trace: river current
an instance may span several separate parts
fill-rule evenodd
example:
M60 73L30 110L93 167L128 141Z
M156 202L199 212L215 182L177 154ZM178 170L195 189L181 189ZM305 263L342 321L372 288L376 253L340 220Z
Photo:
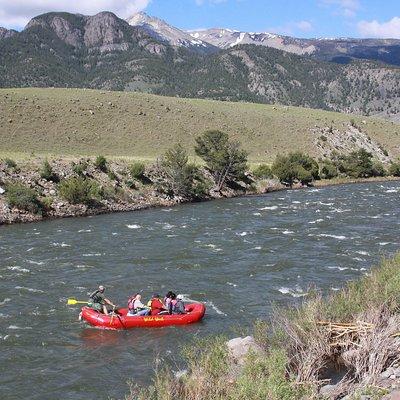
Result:
M150 383L157 358L159 363L168 362L179 368L179 350L194 338L223 333L230 337L237 336L237 326L250 327L256 318L268 318L273 304L290 305L301 301L312 287L327 293L338 290L348 281L363 276L381 257L398 251L400 246L400 182L351 185L273 193L263 196L248 197L179 206L174 208L82 218L49 221L35 224L0 227L0 399L81 400L122 398L128 390L126 382L130 380L143 384ZM170 290L183 294L188 299L205 302L208 311L202 323L189 326L125 331L104 331L92 328L78 321L79 307L66 306L68 296L84 300L101 283L107 287L106 295L119 305L125 305L129 295L140 290L146 299L154 292L164 293Z

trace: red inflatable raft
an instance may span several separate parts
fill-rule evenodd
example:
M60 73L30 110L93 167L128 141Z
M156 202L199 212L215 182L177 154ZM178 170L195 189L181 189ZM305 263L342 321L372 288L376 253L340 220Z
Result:
M89 307L83 307L81 313L81 318L90 324L97 327L107 329L127 329L149 327L161 327L175 325L184 325L199 322L203 317L205 313L205 306L201 303L195 303L185 305L186 314L176 315L133 316L127 316L128 309L125 308L116 310L116 315L105 315Z

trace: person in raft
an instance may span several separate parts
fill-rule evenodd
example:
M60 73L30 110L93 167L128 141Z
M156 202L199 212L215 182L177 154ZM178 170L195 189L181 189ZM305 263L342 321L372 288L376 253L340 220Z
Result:
M171 304L171 314L185 314L186 312L185 307L183 301L183 296L181 295L175 296L177 295L173 294L170 304Z
M128 299L128 310L127 316L145 316L150 314L150 308L146 307L141 301L142 297L140 293L138 293Z
M148 305L150 308L150 315L155 315L166 314L169 312L168 311L161 300L159 294L154 294L152 298L148 303Z
M172 314L172 303L171 305L172 297L177 295L171 291L168 291L165 297L164 298L164 303L165 307L168 311L169 314Z
M107 306L111 306L114 310L116 307L110 300L106 298L104 294L105 290L104 286L100 285L98 289L96 290L89 296L91 300L88 304L97 311L102 312L108 316L109 312L107 308Z

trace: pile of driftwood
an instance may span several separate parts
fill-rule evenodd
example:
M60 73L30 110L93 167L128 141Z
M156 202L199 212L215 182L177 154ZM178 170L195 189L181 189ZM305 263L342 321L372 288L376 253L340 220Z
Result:
M345 348L351 345L358 347L360 346L359 342L359 338L364 335L370 332L374 329L374 325L368 322L358 321L354 323L341 323L322 321L318 321L317 325L325 327L329 334L331 339L330 346L335 347Z

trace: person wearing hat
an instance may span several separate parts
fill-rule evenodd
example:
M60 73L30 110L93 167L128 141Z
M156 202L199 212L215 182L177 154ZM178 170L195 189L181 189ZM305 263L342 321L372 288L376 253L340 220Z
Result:
M96 290L89 296L91 300L89 303L90 306L100 312L102 312L107 315L109 314L107 307L108 304L114 308L116 307L109 299L105 298L104 291L105 293L105 287L101 285L100 285L98 289Z

